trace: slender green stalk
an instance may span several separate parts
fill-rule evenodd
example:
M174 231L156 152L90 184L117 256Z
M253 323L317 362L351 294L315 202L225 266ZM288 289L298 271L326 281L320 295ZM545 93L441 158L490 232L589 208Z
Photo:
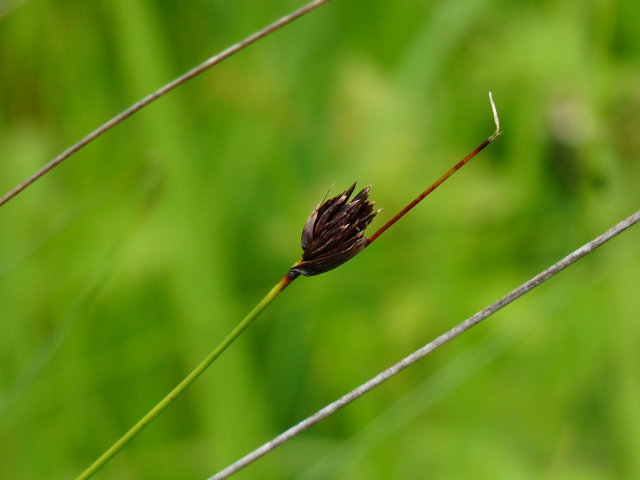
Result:
M286 274L253 309L228 335L198 366L125 434L118 440L90 466L75 479L77 480L88 479L102 467L164 410L220 356L225 350L298 275Z

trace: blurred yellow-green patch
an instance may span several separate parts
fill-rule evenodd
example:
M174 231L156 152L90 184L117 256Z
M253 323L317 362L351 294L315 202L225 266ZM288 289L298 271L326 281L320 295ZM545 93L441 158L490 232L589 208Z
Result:
M123 122L0 209L0 479L73 478L184 377L283 275L299 256L303 223L330 186L338 193L355 181L372 185L371 197L383 210L369 228L373 231L494 130L486 93L493 90L505 134L369 248L346 264L321 276L297 280L204 376L98 474L103 479L203 479L472 314L640 207L640 5L635 1L335 0L196 78ZM634 228L438 352L237 475L237 479L582 479L640 478L640 230ZM110 117L209 56L301 5L300 0L187 2L3 0L0 11L0 195Z

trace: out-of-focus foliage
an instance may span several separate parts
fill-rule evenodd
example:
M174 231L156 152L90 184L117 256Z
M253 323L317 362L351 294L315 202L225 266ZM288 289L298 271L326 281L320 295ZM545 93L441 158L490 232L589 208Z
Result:
M376 228L494 130L486 94L494 91L505 134L368 250L333 272L296 281L197 383L100 473L103 479L203 479L468 316L640 207L640 9L638 1L336 0L185 85L109 132L0 210L0 478L70 478L81 471L185 375L299 258L301 226L332 183L338 192L358 178L383 210L370 228ZM571 479L640 478L640 233L636 227L421 363L241 473L238 479ZM0 188L4 192L118 111L200 61L297 6L300 1L123 1L94 2L35 0L4 5L0 19Z

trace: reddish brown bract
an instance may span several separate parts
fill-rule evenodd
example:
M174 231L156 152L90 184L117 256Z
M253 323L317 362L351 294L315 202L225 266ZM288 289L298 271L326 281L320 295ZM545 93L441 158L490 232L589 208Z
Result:
M313 276L335 268L348 260L364 249L367 245L367 239L364 235L364 231L379 211L373 211L373 203L368 201L369 186L360 191L350 202L349 198L355 189L356 182L351 187L340 195L325 201L315 208L305 225L302 234L302 242L303 255L301 261L291 268L290 274L297 275Z

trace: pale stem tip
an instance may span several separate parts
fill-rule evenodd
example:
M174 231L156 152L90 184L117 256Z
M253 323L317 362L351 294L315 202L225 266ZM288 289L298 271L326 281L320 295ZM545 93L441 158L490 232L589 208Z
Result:
M489 97L492 110L495 124L496 125L496 129L495 133L491 136L489 140L492 141L503 132L501 131L500 126L500 122L496 106L491 91L489 91Z

